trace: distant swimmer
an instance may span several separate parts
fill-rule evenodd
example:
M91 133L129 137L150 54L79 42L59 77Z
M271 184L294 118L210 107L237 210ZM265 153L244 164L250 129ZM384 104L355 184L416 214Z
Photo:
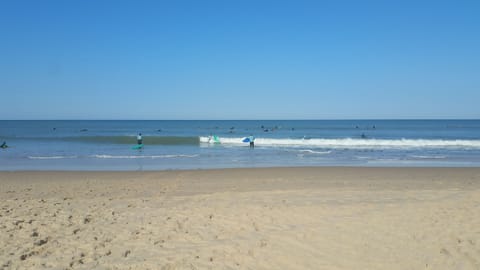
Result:
M361 138L367 138L367 137L363 132L361 135Z
M8 146L5 141L1 144L3 145L0 145L0 148L4 149L8 148Z
M142 134L140 132L137 136L137 144L139 145L143 144Z

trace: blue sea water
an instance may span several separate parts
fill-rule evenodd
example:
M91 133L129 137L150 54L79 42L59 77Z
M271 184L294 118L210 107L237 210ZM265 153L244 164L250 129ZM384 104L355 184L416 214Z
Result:
M6 141L9 147L0 151L0 171L28 170L148 170L294 166L433 166L476 167L480 165L480 120L295 120L213 121L0 121L0 143ZM137 133L142 133L145 147L140 150L133 150ZM250 135L255 136L255 148L251 149L241 140ZM219 141L212 140L210 136L217 136Z

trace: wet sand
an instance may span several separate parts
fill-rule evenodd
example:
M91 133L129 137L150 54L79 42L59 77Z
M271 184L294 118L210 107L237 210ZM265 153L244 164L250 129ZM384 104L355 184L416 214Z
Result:
M133 172L0 172L0 269L480 269L480 168L282 168Z

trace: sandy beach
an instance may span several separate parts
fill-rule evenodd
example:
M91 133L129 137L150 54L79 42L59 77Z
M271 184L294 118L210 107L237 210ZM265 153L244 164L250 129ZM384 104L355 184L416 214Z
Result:
M139 172L0 172L0 269L480 269L480 168L326 168L278 168Z

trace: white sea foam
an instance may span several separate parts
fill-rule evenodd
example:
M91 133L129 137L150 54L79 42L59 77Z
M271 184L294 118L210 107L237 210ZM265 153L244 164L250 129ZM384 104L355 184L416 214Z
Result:
M412 158L423 159L443 159L447 158L447 156L441 155L411 155Z
M171 158L193 158L199 156L197 155L152 155L144 156L126 155L94 155L91 157L102 159L152 159Z
M300 150L299 152L303 153L316 154L329 154L332 152L330 151L316 151L308 149L304 149L306 150Z
M438 148L442 149L446 148L457 149L480 149L480 140L462 140L418 139L355 139L351 138L333 139L321 139L317 138L307 139L287 139L265 138L255 138L255 144L259 146L264 146L303 147L312 147L338 149L399 149L422 148ZM245 145L242 141L245 138L227 138L219 137L220 144L227 145ZM213 144L208 137L200 137L199 139L201 143L208 143Z
M73 159L79 157L77 156L28 156L28 159L47 160L56 159Z

